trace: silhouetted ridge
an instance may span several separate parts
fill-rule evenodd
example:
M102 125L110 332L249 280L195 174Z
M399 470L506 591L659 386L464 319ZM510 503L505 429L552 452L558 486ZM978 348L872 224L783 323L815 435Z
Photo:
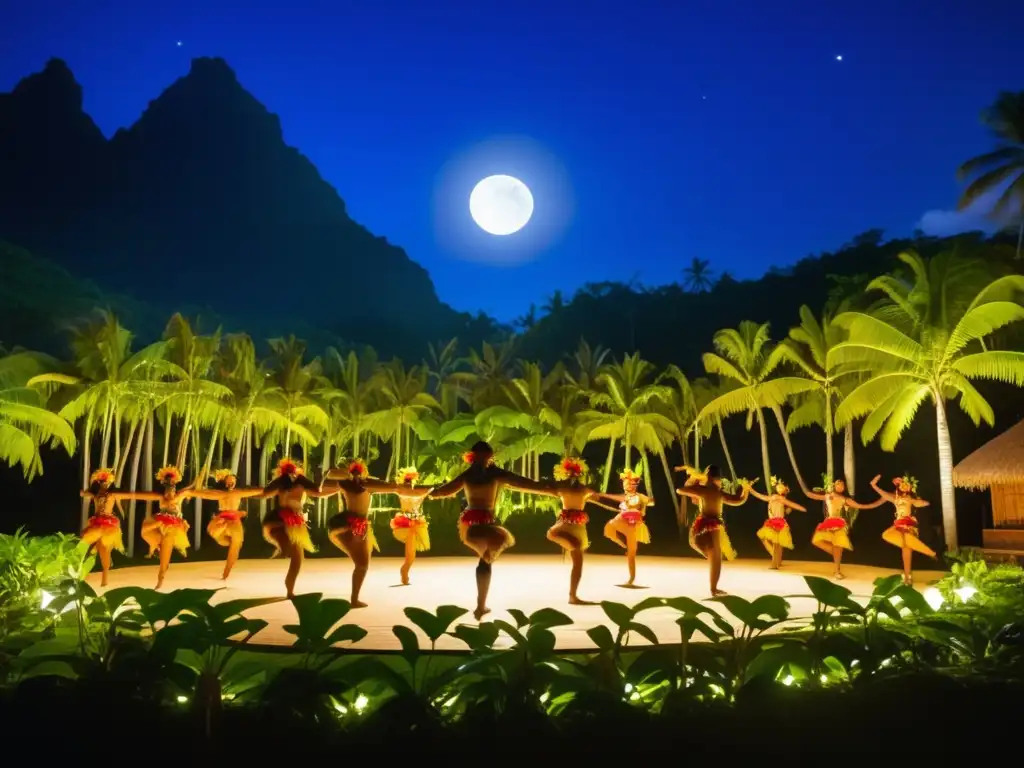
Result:
M82 109L82 90L65 63L54 58L43 71L25 78L10 94L0 95L0 170L7 186L0 194L0 236L119 291L127 291L177 305L207 306L216 312L243 315L258 305L261 316L300 318L358 341L392 349L397 339L421 349L427 341L459 333L467 319L439 301L428 273L402 251L350 219L343 201L304 155L284 143L280 120L242 86L232 68L221 58L196 58L188 72L152 101L134 125L117 131L108 142Z

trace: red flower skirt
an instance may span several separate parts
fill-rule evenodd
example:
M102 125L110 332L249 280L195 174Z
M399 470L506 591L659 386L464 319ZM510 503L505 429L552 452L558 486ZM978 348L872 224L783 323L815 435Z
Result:
M496 524L496 520L492 512L488 510L470 509L466 509L461 514L459 520L459 524L468 526L481 525L492 525Z
M183 518L179 516L163 513L154 514L154 519L163 526L174 527L182 527L185 523Z
M847 528L847 522L842 517L830 517L818 525L815 530L822 532L832 532Z
M788 526L785 518L770 518L765 521L764 526L776 532L780 532Z
M586 525L589 521L589 517L587 513L581 510L562 509L557 522L573 525ZM634 521L629 524L635 524Z

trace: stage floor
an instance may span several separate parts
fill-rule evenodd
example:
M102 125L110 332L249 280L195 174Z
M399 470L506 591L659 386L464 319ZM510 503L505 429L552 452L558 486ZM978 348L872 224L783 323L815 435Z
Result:
M355 648L362 650L397 650L401 647L391 628L397 623L412 626L402 612L407 605L434 611L439 604L452 604L471 609L475 606L475 560L470 557L426 557L415 562L409 587L399 585L400 558L374 557L360 597L369 607L350 612L344 621L360 624L369 634ZM495 565L488 603L493 612L486 617L512 620L505 609L518 608L528 614L543 607L557 608L577 623L555 630L559 650L581 650L594 648L585 630L602 623L612 627L600 605L576 606L567 604L569 561L558 556L505 555ZM683 595L699 600L708 597L708 568L702 559L640 556L637 566L639 588L620 587L627 577L625 557L595 555L586 557L580 595L585 600L634 604L649 596L668 597ZM173 562L162 591L184 588L222 589L213 601L282 595L286 562L280 559L239 561L226 585L220 579L223 562ZM830 577L832 563L795 561L784 563L782 571L769 571L767 560L739 560L724 564L720 587L730 593L750 600L764 594L797 595L808 593L803 575ZM331 597L349 598L351 561L341 558L318 558L305 561L297 586L298 594L318 592ZM293 639L282 627L297 620L290 602L283 601L251 610L247 615L267 620L270 624L252 640L254 645L291 646ZM845 586L861 599L870 594L874 579L897 571L844 563ZM668 608L645 611L638 619L649 626L662 642L678 642L677 612ZM156 566L138 566L111 570L109 588L133 585L153 587L156 576ZM814 601L804 598L790 599L792 617L807 617L814 611ZM941 571L916 571L915 582L920 590L942 577ZM438 644L438 649L465 650L462 642L446 636ZM100 592L98 571L90 576L89 582ZM641 645L646 642L634 635L629 644ZM472 615L458 621L473 622Z

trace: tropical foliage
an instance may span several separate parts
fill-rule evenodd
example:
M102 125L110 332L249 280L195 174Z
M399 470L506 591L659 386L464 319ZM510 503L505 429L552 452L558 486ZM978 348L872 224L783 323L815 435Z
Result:
M266 484L276 457L291 454L322 470L346 457L365 456L389 477L400 466L416 464L424 474L442 480L460 468L463 446L479 438L495 444L498 462L534 479L563 452L593 451L606 489L617 458L629 466L639 463L649 488L654 465L672 485L672 455L697 464L702 442L717 434L732 477L736 475L722 422L738 414L759 431L763 479L773 474L767 434L775 423L799 487L809 489L789 436L794 430L817 426L824 434L824 461L809 472L833 474L833 434L842 429L849 439L857 421L865 444L878 437L883 450L893 450L924 399L935 405L943 516L948 546L956 546L956 532L951 480L952 450L944 408L951 398L976 422L993 423L993 410L970 381L990 378L1019 387L1024 383L1024 353L1008 349L1003 329L1024 318L1024 277L1000 274L998 264L945 252L929 260L907 251L893 273L877 277L853 297L818 315L806 305L786 337L775 342L769 324L746 321L716 333L703 360L708 377L691 380L675 365L660 371L637 352L618 358L581 340L575 353L549 368L518 356L518 337L461 353L457 339L431 345L429 359L416 364L379 360L371 350L329 348L316 357L295 337L270 339L266 358L259 359L256 342L244 334L200 331L181 315L172 316L161 339L136 349L133 336L110 312L102 311L72 327L68 364L20 350L0 359L0 457L21 465L29 479L42 470L40 446L54 444L80 453L83 487L95 466L112 466L121 486L151 488L154 463L176 464L202 484L213 467L231 466L247 484ZM854 466L852 439L845 440L844 471L852 487ZM525 505L522 498L502 500L502 515ZM129 531L135 532L135 504L128 505ZM196 501L196 546L203 533Z

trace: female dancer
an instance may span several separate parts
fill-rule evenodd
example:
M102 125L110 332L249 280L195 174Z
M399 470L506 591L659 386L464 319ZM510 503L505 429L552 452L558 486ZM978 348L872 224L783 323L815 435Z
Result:
M752 496L768 504L768 517L761 529L757 532L757 536L761 539L772 559L770 569L779 570L782 563L782 548L793 550L794 546L790 529L785 518L790 510L806 512L806 508L787 499L790 489L786 483L776 476L771 476L771 494L765 495L750 487L749 491Z
M619 474L624 494L601 494L606 499L619 502L619 513L604 526L604 535L626 550L629 579L624 586L631 587L635 586L637 545L650 543L650 532L644 520L646 508L654 506L654 499L638 492L638 488L641 478L627 467Z
M809 498L824 501L826 509L826 519L816 527L811 543L832 556L834 564L834 579L841 580L845 578L841 571L841 562L843 550L853 550L849 537L849 526L843 514L847 508L862 510L873 509L878 507L886 501L882 498L869 504L862 504L847 496L845 483L843 479L832 480L826 476L822 493L810 492L806 494ZM872 482L873 488L881 476L878 475Z
M218 488L195 490L192 495L201 499L218 501L219 513L213 517L207 527L207 533L220 545L228 548L227 557L222 579L227 580L234 565L237 561L244 537L244 527L241 521L248 514L241 508L241 499L264 496L264 488L237 488L237 476L228 469L219 469L212 475Z
M331 517L328 523L330 541L351 558L354 564L351 580L351 591L350 602L352 608L361 608L367 605L358 598L367 573L372 550L380 550L368 516L373 493L398 493L402 486L369 478L365 462L357 459L350 462L346 468L334 468L327 473L327 479L339 481L330 485L330 493L340 493L344 500L346 509Z
M919 538L918 523L913 513L913 509L929 506L929 502L917 497L917 479L909 476L895 477L893 483L896 489L895 493L885 492L877 486L878 477L870 484L882 499L895 505L895 523L881 534L884 541L900 548L902 552L903 582L907 585L912 585L912 557L914 550L933 558L937 556L935 552L924 544Z
M428 523L421 509L423 501L432 489L428 487L414 487L419 475L415 467L409 467L398 471L399 488L396 492L399 498L401 511L391 519L391 528L395 539L405 546L405 559L400 571L402 585L409 585L409 573L418 551L428 551L430 546Z
M95 549L100 560L102 571L101 586L106 587L111 563L111 552L115 550L124 554L121 525L112 508L122 498L128 495L109 490L115 478L112 469L97 469L91 476L89 489L81 491L81 497L92 500L95 511L94 515L89 517L87 524L81 534L81 541L88 546L87 554Z
M162 492L139 492L122 494L122 498L146 501L156 501L159 505L158 513L143 521L140 535L150 548L147 557L152 557L159 552L159 566L156 590L161 588L170 563L172 551L176 548L183 556L187 556L189 524L183 519L180 509L182 501L193 496L195 483L180 491L176 489L182 478L180 471L174 466L166 466L157 472L155 478L162 486Z
M514 545L514 538L508 530L497 523L494 512L500 491L505 487L528 493L551 494L550 490L544 485L493 465L493 450L487 442L479 441L463 458L470 466L454 479L432 490L429 498L449 498L463 490L468 505L461 513L458 524L460 540L478 555L479 561L476 569L477 603L474 615L477 620L491 611L486 605L492 571L492 564L504 550Z
M578 598L577 591L581 579L584 554L590 544L586 526L590 518L583 509L588 502L604 506L596 500L604 496L586 485L589 473L587 465L581 458L566 457L554 468L553 475L556 482L550 486L552 493L562 501L562 509L557 521L547 532L547 539L558 544L570 553L572 568L570 577L569 604L588 605L594 604ZM614 511L615 507L605 507Z
M290 561L285 579L286 595L289 600L294 597L294 588L302 563L305 552L314 552L315 548L311 540L303 508L306 496L320 498L332 495L336 491L324 492L304 475L301 465L288 458L280 460L274 478L261 495L265 498L276 497L276 508L265 516L263 523L263 538L276 548L272 558L283 553Z
M712 597L728 594L718 588L723 556L729 560L734 559L736 555L726 531L722 514L722 505L741 506L747 499L752 482L741 479L742 491L738 494L729 494L722 490L721 469L715 465L711 465L701 474L686 466L676 468L681 471L686 471L690 474L683 488L677 489L678 494L696 500L701 512L690 528L689 539L691 546L709 561L710 589Z

